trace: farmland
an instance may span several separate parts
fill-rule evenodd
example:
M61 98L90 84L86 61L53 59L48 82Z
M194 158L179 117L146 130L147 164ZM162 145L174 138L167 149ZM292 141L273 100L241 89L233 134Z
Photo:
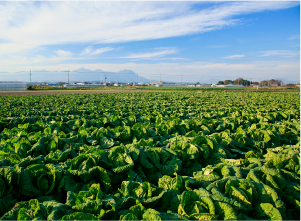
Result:
M161 93L157 92L139 93L67 94L55 95L1 96L0 102L0 220L160 220L226 220L230 219L241 220L255 219L260 220L300 220L300 93L210 92L200 93L190 92L177 92Z

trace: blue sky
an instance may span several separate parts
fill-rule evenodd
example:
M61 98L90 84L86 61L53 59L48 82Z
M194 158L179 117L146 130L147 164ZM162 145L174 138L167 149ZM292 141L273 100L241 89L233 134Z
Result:
M289 81L300 81L300 3L296 1L254 1L206 2L202 1L152 2L77 2L69 1L57 2L53 1L45 2L17 2L0 2L0 71L8 73L0 73L0 77L12 80L23 79L22 75L12 74L17 71L42 70L54 71L73 70L83 67L92 70L99 69L116 72L126 69L131 70L146 78L157 79L161 73L162 80L169 80L180 81L181 75L188 81L203 81L203 83L215 83L219 80L227 79L246 78L256 81L274 78Z

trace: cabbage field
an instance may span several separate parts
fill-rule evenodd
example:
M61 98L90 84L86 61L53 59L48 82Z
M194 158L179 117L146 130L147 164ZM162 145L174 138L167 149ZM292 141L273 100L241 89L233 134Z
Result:
M85 94L61 95L11 96L0 96L0 220L230 220L300 220L300 93L213 92L152 92L146 93Z

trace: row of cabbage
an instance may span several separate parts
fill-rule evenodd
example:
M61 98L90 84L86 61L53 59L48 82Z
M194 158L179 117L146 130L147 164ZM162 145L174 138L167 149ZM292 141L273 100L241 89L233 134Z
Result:
M168 93L73 95L6 97L0 99L6 110L1 112L0 157L0 220L25 220L29 219L50 220L68 219L99 220L161 220L166 219L175 220L254 219L291 220L300 218L300 135L299 94L229 93Z

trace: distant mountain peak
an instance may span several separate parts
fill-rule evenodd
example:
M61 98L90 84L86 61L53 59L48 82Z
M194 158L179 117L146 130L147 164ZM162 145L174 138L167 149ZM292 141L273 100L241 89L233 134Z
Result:
M95 72L105 72L101 69L97 69L95 70L93 71Z
M122 74L135 74L136 76L136 73L134 71L125 69L120 71L117 73Z
M80 72L78 71L83 72L91 72L91 70L83 68L83 67L80 68L72 71L75 72Z

